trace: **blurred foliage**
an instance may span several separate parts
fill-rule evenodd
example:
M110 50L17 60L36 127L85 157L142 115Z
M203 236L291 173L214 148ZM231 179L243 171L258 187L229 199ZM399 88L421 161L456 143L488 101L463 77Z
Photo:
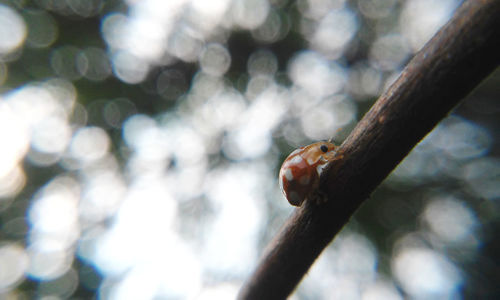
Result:
M0 120L0 138L4 139L0 173L0 267L0 298L55 298L150 299L157 298L231 299L257 262L258 255L292 210L281 196L276 179L281 161L295 148L315 140L333 137L340 142L425 41L447 20L460 1L332 0L303 0L191 1L20 0L0 2ZM499 118L500 72L496 72L476 89L455 111L425 138L362 207L342 233L316 263L296 293L296 299L314 299L493 298L500 296L498 281L500 171Z

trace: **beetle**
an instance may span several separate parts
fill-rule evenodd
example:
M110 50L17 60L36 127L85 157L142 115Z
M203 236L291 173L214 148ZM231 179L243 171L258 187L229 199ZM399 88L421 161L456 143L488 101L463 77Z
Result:
M343 157L341 155L337 156L337 146L330 142L318 142L299 148L294 151L284 160L279 173L279 182L281 190L290 204L294 206L301 206L305 199L313 198L313 194L316 190L319 184L319 179L322 172L329 162Z

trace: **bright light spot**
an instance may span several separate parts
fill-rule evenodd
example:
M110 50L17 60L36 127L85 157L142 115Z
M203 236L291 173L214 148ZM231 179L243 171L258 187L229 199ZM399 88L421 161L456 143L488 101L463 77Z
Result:
M22 280L27 269L29 264L29 260L25 250L19 245L12 243L3 243L0 247L0 264L1 268L0 275L0 294L10 290L14 289Z
M50 182L39 192L33 201L28 213L29 221L32 225L31 230L33 234L48 235L55 238L60 239L62 243L71 244L74 240L74 236L78 231L79 226L78 221L78 212L79 190L78 184L72 179L67 177L57 177ZM38 247L43 247L43 245L38 245Z
M135 261L140 254L140 246L132 240L136 237L134 236L129 240L125 234L124 230L115 227L102 233L99 233L97 237L92 237L88 240L81 242L81 247L79 250L79 255L93 264L100 274L106 277L113 277L122 275L134 265Z
M210 29L216 25L221 19L226 12L229 7L231 0L206 1L207 0L191 0L191 5L193 9L196 13L200 15L197 20L204 25L209 27Z
M72 247L79 237L80 229L78 211L78 205L80 190L77 182L73 179L69 177L56 177L40 191L36 195L28 212L29 222L31 226L28 239L29 241L28 254L30 258L30 264L27 274L34 279L39 280L52 280L59 277L68 271L71 267L74 257L74 255Z
M148 116L137 114L127 119L123 127L123 137L128 146L134 149L140 148L142 144L141 139L145 132L146 132L151 128L156 127L156 122Z
M233 1L232 12L233 19L232 21L243 28L248 29L253 29L257 27L263 23L266 19L270 9L270 3L266 0L245 0L241 1Z
M0 177L1 195L15 195L24 184L24 175L22 169L16 169L19 162L23 161L31 143L33 150L30 154L31 163L39 163L43 165L56 162L59 156L65 149L69 141L71 130L67 121L67 117L72 111L76 96L75 88L65 80L55 79L36 85L27 85L7 94L0 104L0 140L7 141L0 150ZM55 154L55 158L46 156Z
M427 299L431 298L450 299L458 293L463 280L459 270L445 257L434 251L423 248L408 248L400 251L393 257L392 264L392 268L394 275L399 281L405 292L412 298Z
M346 75L344 69L335 63L330 62L315 52L309 51L298 53L292 60L289 67L289 76L294 82L294 83L307 90L309 93L318 97L322 97L338 93L344 86L346 82Z
M135 266L127 272L123 279L112 288L109 299L157 299L161 298L166 299L194 299L195 295L199 294L201 287L201 267L191 250L181 240L172 241L168 249L161 249L168 252L168 256L164 254L167 252L157 253L152 257L145 258L145 262Z
M143 81L152 67L159 65L167 65L173 61L172 57L192 62L196 61L204 45L204 36L210 34L211 28L214 28L221 19L217 18L212 21L208 17L212 12L203 12L199 10L208 7L205 5L195 4L192 12L187 1L165 1L149 0L130 3L128 16L117 14L110 14L104 20L101 27L103 36L111 51L112 57L113 72L119 79L127 83L135 84ZM210 5L213 15L222 14L225 10L223 1L218 1L216 5ZM193 20L185 20L191 16Z
M27 126L22 117L20 118L10 107L8 103L2 101L0 104L0 141L2 141L2 147L0 147L0 177L4 179L6 175L11 173L17 166L20 161L24 158L29 146L29 131Z
M225 84L222 78L218 77L211 76L203 72L197 72L192 79L192 83L190 91L190 96L189 98L191 103L189 108L195 108L202 103L207 99L225 90Z
M242 165L232 168L212 171L208 176L208 181L206 185L206 194L215 209L216 216L213 223L209 226L204 226L207 230L204 236L204 243L202 255L205 267L213 274L231 274L237 276L247 274L257 258L257 247L259 226L263 217L261 204L265 202L259 186L263 183L262 176L268 169L262 166Z
M351 233L352 234L347 234L336 239L336 244L333 245L336 258L336 270L342 274L354 274L360 279L372 279L375 274L375 270L377 263L376 250L371 242L362 235Z
M13 167L9 172L0 176L0 211L1 210L3 202L1 198L7 198L16 196L24 187L26 183L26 175L20 165Z
M56 78L45 81L42 85L43 88L48 91L50 95L54 100L53 108L51 113L56 115L61 114L66 118L72 115L74 107L77 103L76 99L77 97L77 93L76 89L73 84L69 81L64 79L60 79Z
M143 16L137 16L137 15L131 18L127 28L128 34L124 36L125 40L126 50L130 52L133 56L140 58L146 62L154 61L159 58L166 49L165 36L170 27L160 20L156 20L153 16L148 19Z
M406 41L401 35L397 34L388 34L390 35L381 36L374 42L370 51L370 59L373 65L382 70L386 71L399 69L403 64L409 55L410 54L410 50L407 45Z
M361 300L402 300L403 298L402 296L393 284L389 282L381 280L378 280L367 287L363 292Z
M164 54L167 49L170 34L173 33L178 15L182 12L185 1L165 1L149 0L147 1L140 1L130 5L129 12L126 22L121 24L123 29L118 31L122 40L119 45L118 49L128 51L139 60L143 61L146 69L150 63L156 63Z
M490 148L493 142L491 134L481 127L471 122L456 116L452 116L443 120L429 135L425 141L430 143L437 148L443 150L455 159L465 160L484 155Z
M240 93L236 91L229 90L218 93L207 100L201 107L200 114L204 122L203 127L211 127L215 130L229 130L233 128L240 118L241 115L246 111L247 103Z
M444 0L440 1L428 0L410 0L405 2L400 18L400 25L403 35L409 40L414 52L420 49L451 16L454 10L459 4L462 1L452 0Z
M448 242L462 242L467 238L474 234L474 230L477 225L477 219L472 211L462 203L452 197L442 198L439 197L428 204L424 211L423 216L425 220L429 225L431 230L442 239Z
M389 181L400 182L407 182L409 181L413 184L415 184L426 179L426 178L434 176L439 172L440 165L436 163L433 159L429 157L430 154L424 149L420 147L415 148L393 172L389 177Z
M103 38L107 43L112 63L114 76L125 82L135 84L143 81L152 67L172 64L177 58L187 62L196 62L199 58L203 71L219 76L225 73L229 66L231 60L226 48L222 53L219 48L213 48L213 44L206 47L205 42L220 34L224 34L230 26L239 26L248 29L256 28L266 21L270 6L267 0L253 0L232 2L228 0L218 1L211 3L204 1L166 1L148 0L146 1L129 1L128 14L111 13L104 17L101 27ZM81 67L84 71L86 67L86 60L82 58ZM234 18L223 17L227 15Z
M127 144L127 145L133 149L140 160L145 162L149 165L154 161L157 165L165 160L171 152L171 150L174 146L174 144L166 138L164 132L160 129L156 123L156 121L147 116L141 115L134 115L125 122L123 126L123 134L124 140ZM145 167L148 169L153 166Z
M27 249L29 257L29 267L26 273L30 277L36 280L47 281L56 279L68 271L71 267L74 258L73 253L63 249L59 250L41 250L34 247L30 247Z
M231 63L231 58L227 49L223 46L219 44L208 44L201 53L199 61L200 61L201 69L205 72L211 75L216 76L220 76L224 74L229 68Z
M327 251L322 254L315 263L313 267L304 279L303 283L300 288L308 295L317 295L319 299L359 299L361 296L361 287L371 283L375 280L377 260L376 251L370 241L363 236L355 233L342 233L335 241Z
M103 18L101 26L101 30L103 38L112 49L116 49L120 48L125 47L125 41L124 41L127 30L126 26L128 21L128 17L120 13L112 13Z
M491 157L483 157L471 161L464 167L463 176L468 186L476 193L489 200L500 199L500 185L497 180L500 176L500 159Z
M268 15L265 21L256 29L251 32L253 38L257 41L268 43L276 42L287 35L290 29L290 24L287 18L279 14L276 10L271 10Z
M61 153L64 151L70 140L72 132L67 121L60 117L49 117L44 119L40 122L34 126L32 133L32 146L37 150L41 152L50 153Z
M349 9L345 8L340 10L334 10L330 12L320 21L316 30L312 36L311 41L312 47L322 53L329 57L337 58L340 57L345 47L355 34L357 30L358 26L355 14Z
M172 35L169 47L170 53L175 56L184 61L189 62L194 62L198 59L201 52L203 48L203 42L198 36L194 36L190 29L186 27L181 31L176 32Z
M89 258L104 275L118 275L128 269L148 262L161 261L162 257L165 257L165 253L171 253L175 244L171 239L176 239L172 224L177 216L177 205L162 179L146 178L136 180L129 190L116 214L115 220L110 230L100 236L95 249Z
M141 59L126 51L120 51L113 55L112 59L113 71L118 78L126 83L131 84L135 84L140 82L144 80L149 70L149 66L148 63Z
M222 300L229 300L236 299L238 292L240 288L240 284L236 285L236 284L223 283L221 284L204 288L201 293L196 299L199 300L211 300L215 299Z
M107 134L103 129L96 127L86 127L78 130L75 134L72 141L70 148L70 152L72 156L83 163L89 163L97 160L103 157L107 154L110 147L110 140Z
M262 74L264 75L259 75L250 77L246 88L245 95L247 99L252 100L259 96L263 93L270 89L276 88L276 84L272 75L268 75Z
M300 120L304 132L307 137L312 140L319 140L332 138L331 137L332 132L353 121L356 113L356 107L350 100L345 98L346 97L339 96L315 104L310 108L304 112L303 112Z
M83 187L83 192L81 201L79 205L80 214L83 220L90 223L96 223L102 221L106 218L112 216L114 212L118 209L119 205L124 197L126 192L126 187L124 183L118 175L111 172L101 172L89 178Z
M358 63L349 69L349 81L348 83L350 92L355 95L359 96L360 100L372 100L373 97L379 95L381 91L382 85L382 72L379 70L369 66L364 63Z
M174 171L169 172L168 176L169 182L169 186L173 190L173 194L179 202L185 201L194 200L193 198L198 197L203 193L203 189L195 188L203 185L204 181L207 171L207 165L206 161L202 161L197 163L190 166L189 165L176 167Z
M240 127L236 132L235 130L234 135L229 137L229 142L227 146L223 145L224 149L224 154L230 158L237 160L247 158L255 158L267 152L271 146L272 142L270 132L264 131L250 125Z
M59 117L67 117L72 111L76 98L76 92L73 86L67 80L53 79L38 85L28 85L18 89L8 94L5 98L13 112L26 124L31 128L46 118L55 115Z
M171 147L179 168L194 165L200 162L205 156L205 147L203 141L198 133L187 126L182 126L183 124L179 122L171 122L174 124L166 124L166 126L162 128L167 142L171 143L171 146L175 144L175 147Z
M231 158L237 160L247 158L254 158L262 155L268 151L271 146L271 131L278 125L286 111L286 95L275 90L269 89L254 100L248 109L240 116L238 124L231 130L223 144L223 148L224 154Z
M4 5L0 5L0 55L7 54L15 50L21 46L25 39L27 34L27 30L26 25L22 17L14 10L9 7Z
M463 171L458 161L464 161L483 156L489 151L493 142L491 134L484 129L468 121L456 116L450 116L443 120L438 125L409 155L398 167L390 178L395 179L399 177L404 181L408 179L421 181L441 173L461 179L464 177ZM441 155L434 155L438 151ZM489 186L494 187L495 183Z

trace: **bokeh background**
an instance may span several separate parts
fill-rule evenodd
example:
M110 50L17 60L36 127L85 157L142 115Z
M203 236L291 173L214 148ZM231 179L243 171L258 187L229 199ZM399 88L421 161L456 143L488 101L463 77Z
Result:
M418 49L449 19L460 0L214 0L20 0L0 2L0 299L232 299L255 266L262 250L293 210L278 190L277 175L282 160L295 148L317 140L333 138L340 143ZM314 265L291 299L456 299L499 296L500 161L499 157L500 75L497 71L431 132L377 190Z

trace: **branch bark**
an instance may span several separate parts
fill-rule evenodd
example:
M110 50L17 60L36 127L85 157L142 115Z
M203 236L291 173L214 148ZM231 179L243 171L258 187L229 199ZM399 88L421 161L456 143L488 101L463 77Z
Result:
M315 205L306 201L302 207L297 209L265 251L258 267L240 291L239 299L284 299L292 292L318 256L348 221L355 211L372 192L426 134L451 111L453 107L500 64L500 0L470 0L464 2L452 18L412 59L394 84L381 96L340 147L345 158L333 162L325 171L321 179L320 189L328 195L328 202L322 205Z

